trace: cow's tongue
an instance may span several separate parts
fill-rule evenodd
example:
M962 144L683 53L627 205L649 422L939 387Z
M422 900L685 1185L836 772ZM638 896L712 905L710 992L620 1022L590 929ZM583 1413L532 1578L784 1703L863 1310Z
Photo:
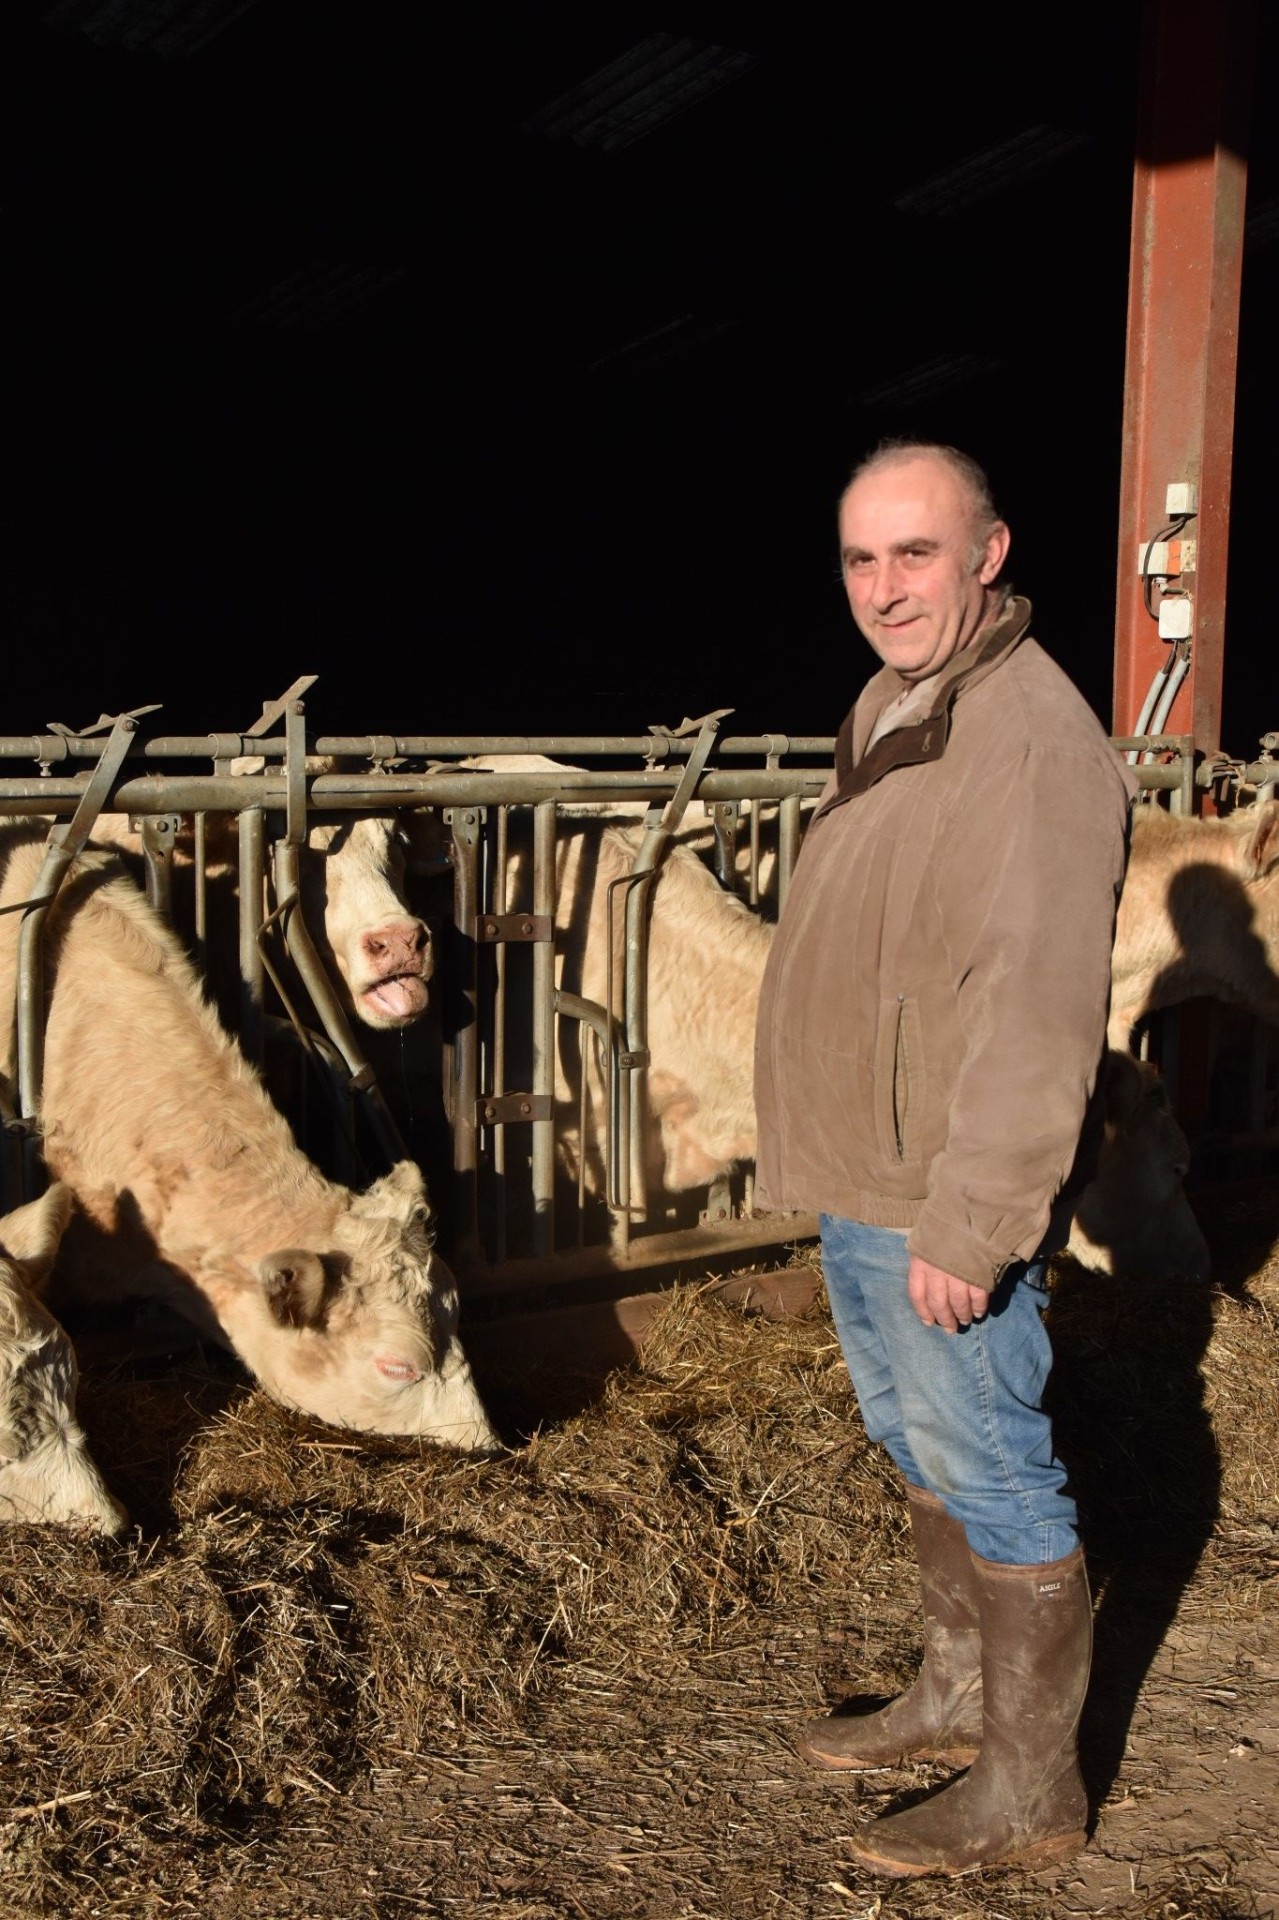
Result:
M427 991L422 979L409 975L388 979L367 990L365 996L384 1016L396 1019L406 1019L417 1015L426 1007Z

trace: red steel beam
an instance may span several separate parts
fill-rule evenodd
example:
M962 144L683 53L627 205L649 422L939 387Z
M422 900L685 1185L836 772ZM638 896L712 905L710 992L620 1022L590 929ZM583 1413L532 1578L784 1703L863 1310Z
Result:
M1188 483L1197 490L1197 514L1183 530L1195 543L1195 568L1169 583L1190 593L1189 669L1162 730L1192 734L1200 750L1219 749L1238 318L1246 183L1246 141L1258 22L1258 0L1147 0L1134 183L1120 504L1113 732L1133 733L1148 690L1171 649L1145 605L1138 555L1167 524L1166 495L1169 484Z

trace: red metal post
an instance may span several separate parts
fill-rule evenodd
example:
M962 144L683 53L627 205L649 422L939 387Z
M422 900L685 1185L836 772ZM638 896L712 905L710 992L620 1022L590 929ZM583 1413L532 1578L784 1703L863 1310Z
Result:
M1189 657L1188 669L1161 731L1192 733L1200 750L1219 748L1227 557L1246 170L1246 137L1257 33L1257 0L1147 0L1133 205L1120 509L1113 731L1121 736L1135 731L1149 688L1175 645ZM1169 487L1194 490L1179 497L1195 513L1179 530L1193 550L1173 540L1151 562L1168 570L1151 583L1150 596L1169 638L1148 611L1139 567L1149 542L1175 524L1168 500Z

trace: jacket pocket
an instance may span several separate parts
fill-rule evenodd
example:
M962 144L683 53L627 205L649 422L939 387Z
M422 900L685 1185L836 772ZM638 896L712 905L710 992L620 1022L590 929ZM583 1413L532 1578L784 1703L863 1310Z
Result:
M899 995L881 1002L874 1076L874 1103L879 1144L887 1159L900 1164L918 1161L925 1095L925 1073L919 1007L915 1000Z

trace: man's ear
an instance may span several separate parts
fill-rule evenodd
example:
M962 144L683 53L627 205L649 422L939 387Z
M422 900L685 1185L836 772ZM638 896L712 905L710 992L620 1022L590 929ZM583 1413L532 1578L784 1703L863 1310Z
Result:
M982 585L989 585L996 579L1004 564L1011 544L1011 534L1007 524L997 520L990 529L985 545L984 556L979 572L979 579Z

